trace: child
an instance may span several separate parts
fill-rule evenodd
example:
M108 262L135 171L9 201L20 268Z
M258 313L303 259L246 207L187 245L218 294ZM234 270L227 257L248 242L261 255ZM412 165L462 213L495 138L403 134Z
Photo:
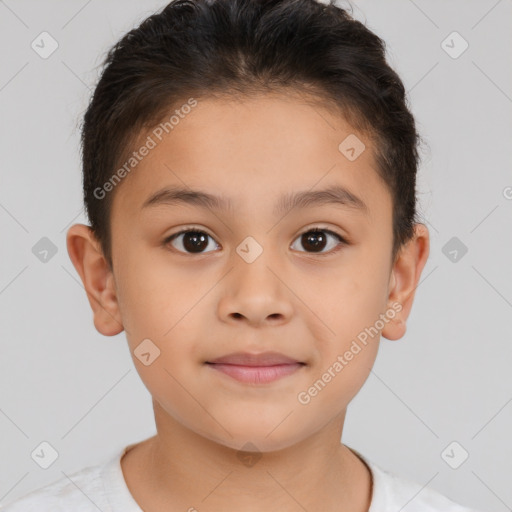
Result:
M5 507L7 512L30 511L230 511L471 512L437 492L386 471L341 441L347 406L366 381L377 355L380 335L395 341L404 335L415 292L429 252L429 230L417 220L415 193L419 136L406 103L403 84L385 60L385 43L341 8L311 0L176 0L126 35L112 48L84 119L82 142L84 198L91 227L76 223L67 232L68 253L85 286L97 331L109 337L125 331L136 369L152 396L157 435L126 447L114 457L33 492Z

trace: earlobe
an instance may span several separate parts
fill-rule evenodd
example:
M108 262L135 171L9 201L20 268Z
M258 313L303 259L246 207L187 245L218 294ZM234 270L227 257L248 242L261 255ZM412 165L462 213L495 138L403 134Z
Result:
M405 244L400 250L392 269L390 281L388 300L388 308L395 303L395 317L389 321L382 330L382 336L390 340L398 340L406 333L406 322L411 310L416 289L418 285L420 277L429 255L429 233L427 228L424 224L418 223L415 226L415 233L412 239ZM396 303L400 305L398 309Z
M99 332L106 336L113 336L123 331L123 327L117 299L113 275L101 250L100 245L89 226L82 224L75 224L68 229L66 240L68 253L73 264L81 279L94 315L94 325Z

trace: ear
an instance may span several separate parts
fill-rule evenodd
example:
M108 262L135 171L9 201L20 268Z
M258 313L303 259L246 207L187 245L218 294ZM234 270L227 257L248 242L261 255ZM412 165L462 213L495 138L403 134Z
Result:
M114 277L104 256L99 243L89 225L75 224L67 232L67 249L71 260L81 279L94 315L94 325L99 332L106 336L113 336L123 331L123 327L117 299Z
M411 310L416 289L423 269L426 263L429 253L429 233L427 227L423 224L417 223L414 228L415 232L414 236L399 250L391 272L389 287L388 306L396 311L396 316L390 321L385 326L382 330L382 336L390 340L396 340L401 338L406 332L406 322ZM395 308L391 307L395 302Z

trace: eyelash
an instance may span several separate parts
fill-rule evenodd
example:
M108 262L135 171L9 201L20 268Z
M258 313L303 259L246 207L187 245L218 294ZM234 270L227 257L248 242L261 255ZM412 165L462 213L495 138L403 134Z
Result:
M343 237L330 229L318 227L309 228L298 235L295 240L307 233L326 233L332 235L338 239L339 241L335 248L328 251L319 253L303 251L298 251L309 255L313 255L322 257L331 255L337 253L344 246L349 245L349 242ZM192 232L206 235L214 241L213 237L203 230L192 227L187 227L167 237L163 242L163 246L166 247L177 237L182 234ZM193 256L195 255L199 256L207 253L208 252L198 253L190 253L174 249L179 253Z

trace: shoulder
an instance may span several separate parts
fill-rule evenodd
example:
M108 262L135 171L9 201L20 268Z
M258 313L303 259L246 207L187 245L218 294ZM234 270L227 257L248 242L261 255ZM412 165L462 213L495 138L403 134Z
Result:
M67 512L71 509L75 512L85 512L103 510L107 510L104 503L105 495L101 474L103 467L102 463L94 466L90 466L63 477L43 487L34 490L12 502L0 507L0 512Z
M457 503L435 490L386 470L372 462L365 460L371 469L374 485L371 507L368 512L379 512L401 510L405 512L477 512L477 511L466 506Z

